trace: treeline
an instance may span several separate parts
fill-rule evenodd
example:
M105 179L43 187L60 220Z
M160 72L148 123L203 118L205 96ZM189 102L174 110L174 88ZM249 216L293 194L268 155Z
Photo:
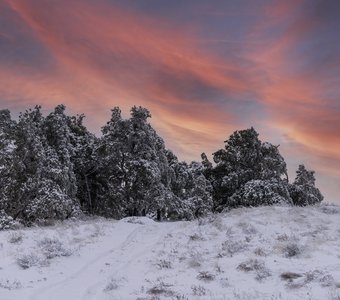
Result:
M102 137L97 137L88 131L83 122L84 115L71 116L65 115L65 105L58 105L48 116L43 116L39 105L20 114L18 121L12 121L9 110L0 110L0 229L10 225L14 221L29 225L39 220L54 219L64 219L85 213L117 218L147 215L159 220L164 219L191 219L203 216L210 212L218 212L233 207L267 205L278 203L285 203L293 205L308 205L320 202L323 198L320 192L315 186L314 172L306 170L303 165L299 166L294 183L288 183L286 163L280 154L277 146L259 141L258 134L253 128L234 132L225 143L225 148L217 151L213 155L214 165L209 161L206 155L202 153L202 162L182 162L169 150L165 148L163 139L159 137L147 120L151 116L148 110L142 107L132 107L130 119L123 119L119 107L113 108L111 118L102 129Z

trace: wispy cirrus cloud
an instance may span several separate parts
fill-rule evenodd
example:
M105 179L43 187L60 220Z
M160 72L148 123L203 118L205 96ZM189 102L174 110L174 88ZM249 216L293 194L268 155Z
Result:
M31 29L34 35L39 41L53 56L56 65L45 73L42 69L34 72L42 74L43 80L28 80L22 87L20 94L36 101L45 97L51 102L61 101L64 96L72 107L84 96L84 101L99 101L105 107L119 103L126 107L138 103L149 106L156 117L158 109L162 111L162 119L166 121L168 128L172 124L191 130L193 122L189 121L201 113L200 121L204 122L206 130L202 132L201 146L205 143L204 135L209 139L207 129L213 126L218 126L215 131L221 134L232 117L229 113L220 110L229 94L241 94L247 91L245 76L246 70L240 72L240 66L234 61L220 61L217 57L199 49L195 41L179 31L170 31L157 25L157 18L153 20L102 2L96 6L84 1L21 1L6 1L9 5ZM10 82L4 84L15 84L17 71L15 71ZM175 118L173 114L176 106L182 118ZM51 94L50 90L57 91L58 94ZM211 122L212 118L220 122ZM163 125L159 123L161 131ZM173 141L177 136L172 136ZM185 137L181 140L189 140Z
M176 152L184 159L198 159L201 151L212 152L222 146L222 142L233 130L254 125L264 134L264 138L279 142L292 167L300 158L322 172L323 183L328 176L340 177L340 133L339 79L340 75L340 39L336 33L340 31L340 1L332 0L244 1L176 1L162 5L158 2L140 1L133 4L116 0L84 1L48 0L5 0L0 6L0 102L18 111L36 103L50 107L63 101L75 112L84 112L90 116L91 126L98 129L109 116L109 108L117 104L126 111L134 104L147 106L153 113L153 123Z

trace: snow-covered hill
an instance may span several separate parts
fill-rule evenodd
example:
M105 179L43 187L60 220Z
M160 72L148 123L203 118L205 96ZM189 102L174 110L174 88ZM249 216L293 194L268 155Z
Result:
M263 207L250 209L236 209L226 213L191 222L157 223L147 218L127 218L119 221L100 219L93 219L85 221L69 221L47 227L0 232L0 300L21 299L43 300L55 299L239 299L340 299L340 206L324 205L319 207Z

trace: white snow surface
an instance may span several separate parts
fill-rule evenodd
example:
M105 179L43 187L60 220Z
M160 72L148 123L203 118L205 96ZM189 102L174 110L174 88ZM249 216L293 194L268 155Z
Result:
M323 205L315 207L273 207L243 208L189 222L165 222L159 223L144 217L131 217L119 221L100 218L84 220L70 220L46 227L25 228L18 230L0 232L0 300L23 299L40 300L55 299L62 300L73 299L222 299L340 299L340 205Z

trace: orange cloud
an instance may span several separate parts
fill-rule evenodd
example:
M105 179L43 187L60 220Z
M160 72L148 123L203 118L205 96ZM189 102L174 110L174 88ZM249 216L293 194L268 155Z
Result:
M308 1L299 0L277 1L256 13L261 16L248 35L241 39L238 47L243 50L233 56L226 54L223 58L208 50L202 40L211 41L216 39L202 39L195 27L190 28L172 25L170 30L164 20L121 8L104 1L97 1L95 6L89 1L6 0L7 4L22 20L53 58L53 65L45 69L38 69L33 66L21 66L0 69L0 94L7 99L33 104L37 102L50 106L64 101L76 112L83 112L88 115L93 127L99 128L109 116L109 108L118 104L125 112L133 105L146 105L153 114L152 123L169 142L168 146L185 159L198 159L201 151L212 152L222 146L222 142L233 130L252 125L260 119L256 112L243 116L241 111L237 116L232 109L252 101L259 103L264 112L263 129L274 128L305 147L320 163L330 157L339 161L339 135L335 129L340 129L339 106L334 106L334 99L327 96L332 85L329 80L324 79L315 71L306 70L301 64L310 53L306 50L301 54L298 48L301 42L308 41L317 30L326 28L327 21L316 15ZM328 62L324 64L335 72L338 64ZM318 66L317 71L329 72L324 66ZM304 150L299 149L298 155L303 156ZM247 120L243 124L240 116ZM221 41L230 41L222 37Z
M65 101L75 110L79 108L92 118L92 109L101 110L95 122L103 124L104 114L108 117L108 108L118 104L125 110L135 104L146 105L154 114L153 122L161 132L166 132L168 139L174 141L171 145L174 149L184 152L183 141L192 140L193 131L201 133L197 146L191 149L191 155L187 152L183 156L188 159L194 155L198 158L198 154L203 150L211 151L211 144L218 139L223 141L234 121L230 114L224 111L219 103L214 103L216 96L225 99L231 94L245 93L248 87L244 77L245 72L233 61L223 61L199 48L194 39L180 30L174 31L161 26L161 20L147 18L133 12L109 5L105 1L96 6L80 1L59 1L7 0L8 4L32 30L34 34L53 55L55 61L54 68L47 71L31 69L26 74L18 70L1 70L0 77L3 81L0 85L0 93L11 99L25 98L27 102L54 104ZM212 105L207 99L211 96ZM191 35L195 29L189 29Z
M303 43L309 43L313 42L311 47L317 47L318 35L315 39L314 35L322 34L330 21L324 16L320 16L318 9L323 10L320 6L308 6L304 1L289 1L285 2L277 2L266 10L267 18L263 18L261 24L250 34L252 38L267 39L268 43L263 47L259 46L247 55L248 59L254 62L254 69L265 74L251 88L257 91L258 97L266 107L271 117L267 122L272 126L277 127L297 143L301 144L306 148L295 155L303 156L307 150L314 159L315 167L322 169L332 169L332 173L340 175L339 167L340 157L340 136L338 130L340 126L340 107L336 104L338 99L328 96L330 91L334 86L334 68L329 68L332 63L328 63L328 69L318 63L317 57L306 66L302 64L310 54L314 54L312 50L321 52L325 46L320 44L320 49L307 48ZM286 23L286 29L279 31L283 19ZM276 35L266 35L269 30L278 31ZM331 157L334 165L328 163ZM303 51L298 48L302 47Z

